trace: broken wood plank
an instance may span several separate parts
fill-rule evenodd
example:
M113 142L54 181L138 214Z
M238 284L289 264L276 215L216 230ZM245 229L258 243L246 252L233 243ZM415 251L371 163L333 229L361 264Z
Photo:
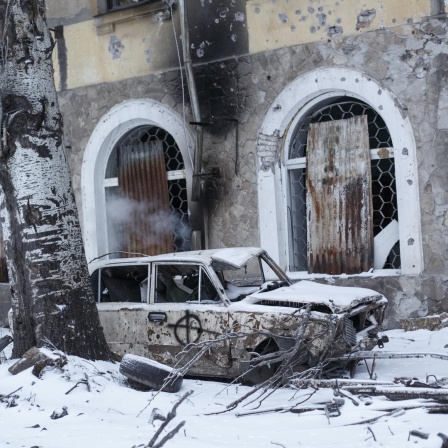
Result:
M437 410L441 410L446 409L445 405L432 404L428 403L429 404L416 404L408 406L401 406L397 408L387 409L382 408L373 410L380 412L384 412L384 414L371 418L363 420L358 421L353 423L349 423L343 426L350 426L373 423L379 420L384 417L397 417L403 415L406 410L419 409L426 409L428 413L437 413Z
M412 430L409 432L408 441L409 441L411 436L414 436L425 440L429 438L429 434L428 433L424 433L420 431L416 430Z
M428 413L433 414L448 414L448 407L447 405L443 405L441 406L437 406L428 408Z
M353 394L365 394L377 396L382 394L392 401L414 399L418 398L425 399L431 399L444 402L448 402L448 389L421 388L405 387L398 385L395 387L384 387L366 386L368 387L350 386L344 387L344 390L347 390Z
M43 353L37 347L33 347L26 352L25 352L21 359L20 359L7 370L12 374L15 375L35 365L37 362L42 361L49 357Z
M377 351L359 351L352 353L348 354L338 357L329 359L332 361L346 361L351 360L374 359L396 359L417 358L421 358L430 357L443 360L448 360L448 354L438 353L409 352L399 352Z
M393 386L396 384L392 382L383 381L367 380L343 379L301 379L299 380L293 380L288 383L288 385L299 386L302 388L311 387L319 389L322 388L334 388L338 387L341 388L347 386Z
M307 406L293 406L281 407L261 409L250 411L238 413L235 414L236 417L241 417L276 412L282 412L303 413L318 410L325 410L325 405L309 405Z
M396 413L403 411L400 407L399 409L395 409L375 417L358 421L353 423L349 423L343 426L350 426L373 423L379 420L384 417L391 416L392 416Z
M38 377L39 377L43 369L48 366L61 368L68 362L64 356L51 357L50 355L46 354L44 349L40 349L36 347L33 347L23 354L21 359L20 359L7 370L12 374L15 375L29 368L34 366L33 370L33 374Z

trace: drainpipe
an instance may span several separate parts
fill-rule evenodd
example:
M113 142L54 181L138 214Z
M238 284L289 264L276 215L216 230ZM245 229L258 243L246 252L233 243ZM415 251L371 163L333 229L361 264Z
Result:
M190 52L190 47L188 19L185 0L178 0L180 16L180 20L182 44L182 49L187 83L192 109L193 121L198 124L196 131L196 150L194 156L193 178L192 187L192 201L200 201L200 190L202 163L203 141L203 133L201 125L201 115L195 82Z

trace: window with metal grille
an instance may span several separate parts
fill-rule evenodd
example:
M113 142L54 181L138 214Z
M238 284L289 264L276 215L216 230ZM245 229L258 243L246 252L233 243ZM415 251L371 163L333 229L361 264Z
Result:
M190 234L185 166L179 147L173 137L164 129L154 126L141 126L130 131L120 139L112 151L108 162L104 181L106 205L109 252L120 251L152 255L165 252L190 250Z
M127 8L141 4L153 3L158 0L107 0L106 4L107 6L107 10L110 11Z
M376 241L384 240L383 235L389 233L385 245L387 253L375 268L394 269L400 269L400 253L397 230L398 214L396 194L394 152L391 137L383 119L368 105L354 98L346 97L337 97L318 105L303 118L297 124L290 148L289 159L286 164L289 176L288 220L290 237L289 254L290 263L289 270L294 271L308 271L308 252L309 234L313 229L307 229L307 158L306 160L308 134L311 123L320 123L338 120L344 120L365 114L367 118L371 168L371 195L373 210L373 235Z

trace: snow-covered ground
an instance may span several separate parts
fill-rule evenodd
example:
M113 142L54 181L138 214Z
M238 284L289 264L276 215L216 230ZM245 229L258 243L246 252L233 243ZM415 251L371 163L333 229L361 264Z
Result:
M7 371L14 361L4 360L0 365L0 447L85 448L127 448L146 446L160 425L160 419L150 423L152 411L157 408L165 416L182 395L190 390L194 393L177 408L177 416L168 426L160 438L181 422L186 422L178 434L163 446L170 448L209 448L230 447L234 448L317 447L399 447L412 446L441 448L442 442L438 432L448 435L448 414L428 414L424 408L409 409L385 415L388 410L407 407L430 402L421 399L390 401L383 396L373 397L370 405L354 396L360 405L356 406L347 398L340 409L341 415L329 419L321 409L299 414L287 412L270 412L248 416L236 416L249 411L292 406L301 402L305 405L318 405L335 399L332 389L278 390L262 403L254 402L225 413L213 414L225 410L227 405L248 391L248 387L205 381L185 380L179 393L174 394L136 391L126 386L124 377L118 371L119 365L103 362L90 362L74 357L68 357L68 364L62 369L44 370L41 380L33 376L30 369L14 376ZM377 360L375 370L377 381L391 381L398 377L410 377L425 382L428 375L435 375L438 380L448 376L448 361L425 359ZM435 332L422 330L411 332L396 330L386 332L390 340L384 350L448 353L448 328ZM370 379L365 365L359 365L355 378L359 380ZM92 391L82 383L69 392L78 381L85 379L87 374ZM428 434L429 438L423 439L409 433L414 430ZM65 407L67 412L62 418L51 419L53 413L60 414ZM374 422L359 424L358 423L381 415L385 416ZM0 338L7 331L0 329ZM1 398L13 392L10 398Z

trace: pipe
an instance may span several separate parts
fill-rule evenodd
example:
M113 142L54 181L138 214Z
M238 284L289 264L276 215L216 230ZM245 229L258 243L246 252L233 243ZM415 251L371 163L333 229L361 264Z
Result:
M194 76L192 63L190 53L190 46L188 22L188 18L185 0L178 0L179 7L183 57L188 89L191 103L194 122L201 123L201 115L199 103ZM200 201L200 184L201 180L200 175L202 168L203 138L202 126L197 126L196 131L196 148L194 158L192 190L192 201Z

